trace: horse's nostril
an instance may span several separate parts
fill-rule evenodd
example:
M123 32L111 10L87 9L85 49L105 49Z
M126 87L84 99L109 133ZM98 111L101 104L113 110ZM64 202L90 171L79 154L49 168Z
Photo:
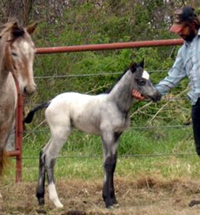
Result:
M25 94L29 94L29 95L34 93L36 90L36 86L30 87L26 86L25 88L24 86L24 92Z
M24 93L27 94L27 87L24 87Z
M161 100L161 94L158 94L154 100L154 102L157 102Z
M162 96L160 93L159 93L157 97L157 100L160 101Z

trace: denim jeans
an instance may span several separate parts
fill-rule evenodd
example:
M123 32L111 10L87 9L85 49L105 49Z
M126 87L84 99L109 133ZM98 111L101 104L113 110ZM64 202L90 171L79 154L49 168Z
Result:
M200 98L199 98L196 104L192 106L192 116L193 130L195 145L197 154L198 154L199 157L200 155Z

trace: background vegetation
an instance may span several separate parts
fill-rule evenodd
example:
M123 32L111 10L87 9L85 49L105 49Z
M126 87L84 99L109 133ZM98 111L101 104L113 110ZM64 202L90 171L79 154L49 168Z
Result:
M184 4L189 4L199 10L197 1L166 1L160 0L156 1L134 0L129 1L125 0L115 1L111 0L105 1L84 1L80 0L76 1L68 1L60 0L54 1L50 0L45 2L38 0L33 1L32 11L29 17L29 22L38 21L39 25L34 38L37 47L45 47L90 44L97 44L118 42L139 41L177 38L177 36L172 34L168 30L172 22L172 17L174 9L180 7ZM114 84L117 77L116 72L121 73L133 61L139 62L144 57L146 69L151 73L152 80L156 85L162 78L166 76L167 72L174 62L178 47L153 47L151 48L123 49L119 50L88 52L55 54L45 55L37 55L35 62L35 74L37 77L36 81L38 85L38 93L28 101L26 112L37 103L47 100L64 91L75 91L94 94L103 92ZM158 104L152 104L145 106L147 102L141 102L135 103L132 110L134 119L132 123L136 125L140 124L144 125L147 121L151 124L181 124L187 122L190 115L190 105L185 97L188 80L185 80L180 83L179 87L173 90ZM42 119L43 113L38 118Z
M18 16L23 25L37 21L39 23L36 33L33 38L37 47L68 46L75 45L154 40L178 38L170 33L169 28L172 23L173 10L187 4L194 7L199 15L200 8L197 0L184 1L168 0L106 0L52 0L44 1L40 0L24 1L19 0L11 1L1 0L0 5L0 17L3 24L10 15ZM172 65L179 47L153 47L149 48L124 49L120 50L40 55L36 55L34 68L38 88L37 93L30 98L25 98L25 114L36 104L47 100L64 91L76 91L86 93L95 94L103 92L114 84L117 77L133 61L137 62L144 58L146 68L151 74L152 81L156 84L165 76ZM186 153L194 155L193 137L190 125L186 128L185 124L190 124L190 104L185 96L187 91L188 80L183 80L176 89L174 89L163 98L161 102L155 104L148 101L140 102L135 102L131 111L131 127L122 137L119 147L119 156L155 155L158 159L160 154L167 155L179 154L178 159L172 164L183 162L183 167L194 163L196 157L188 161L187 156L183 158L181 154ZM24 166L27 171L24 176L28 181L32 176L32 180L36 180L37 174L37 164L30 158L36 158L41 148L48 140L49 132L44 119L44 114L42 110L34 120L33 124L26 126L24 136ZM70 172L71 178L74 167L84 161L80 157L93 157L98 159L98 166L101 159L101 146L99 138L76 132L69 139L60 156L69 157L78 156ZM133 162L127 161L126 170L134 170L138 166L147 166L143 170L152 172L153 165L155 172L158 166L154 164L155 159L149 158L141 165L141 160L134 159L135 164L133 169ZM177 165L167 166L165 164L175 158L162 157L163 165L164 174L171 171L177 172ZM197 176L198 172L194 169L190 174ZM25 12L21 14L19 4L23 7ZM13 6L18 3L18 11L9 5ZM61 166L60 176L64 175L62 164ZM31 168L34 169L34 176L29 173L33 172ZM121 168L123 174L125 169ZM84 179L84 174L80 173Z

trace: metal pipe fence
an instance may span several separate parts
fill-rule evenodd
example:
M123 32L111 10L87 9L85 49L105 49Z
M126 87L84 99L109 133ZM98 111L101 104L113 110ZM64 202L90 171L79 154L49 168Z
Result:
M173 39L169 40L165 40L149 41L127 42L122 43L104 44L85 45L75 46L55 47L37 48L36 50L36 54L51 54L55 53L74 52L97 51L105 50L122 49L128 49L145 47L168 46L172 46L179 45L183 44L183 40L179 39ZM16 182L20 182L22 178L22 159L34 159L32 158L25 158L27 157L22 158L22 134L24 134L23 129L23 99L21 94L19 92L18 101L18 106L16 112L16 121L15 150L10 152L9 151L9 156L14 157L12 156L16 157ZM68 76L63 75L57 76L58 78L71 77L77 77L96 76L100 74L94 74L90 75L86 74L80 74L78 75L66 75ZM36 77L36 79L45 79L52 78L52 76L46 76L40 77ZM162 154L164 155L149 155L150 156L168 156L170 155L166 155ZM133 155L137 157L140 156L145 156L143 155ZM103 73L99 75L108 75L105 73ZM118 73L108 73L111 74L120 74ZM138 126L137 129L143 129L143 127L139 128ZM191 153L187 153L189 154L183 154L186 155L191 155ZM177 125L179 126L174 126L178 128L181 126Z

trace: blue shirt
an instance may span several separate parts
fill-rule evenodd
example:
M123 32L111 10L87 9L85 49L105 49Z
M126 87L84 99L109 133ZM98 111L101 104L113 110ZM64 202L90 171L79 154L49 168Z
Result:
M156 85L156 87L162 95L164 95L172 88L178 85L178 84L181 80L187 76L189 80L189 90L187 94L188 97L191 102L193 106L197 101L200 96L200 30L199 28L197 36L191 41L193 42L185 42L181 47L178 52L176 59L166 78L165 78Z

